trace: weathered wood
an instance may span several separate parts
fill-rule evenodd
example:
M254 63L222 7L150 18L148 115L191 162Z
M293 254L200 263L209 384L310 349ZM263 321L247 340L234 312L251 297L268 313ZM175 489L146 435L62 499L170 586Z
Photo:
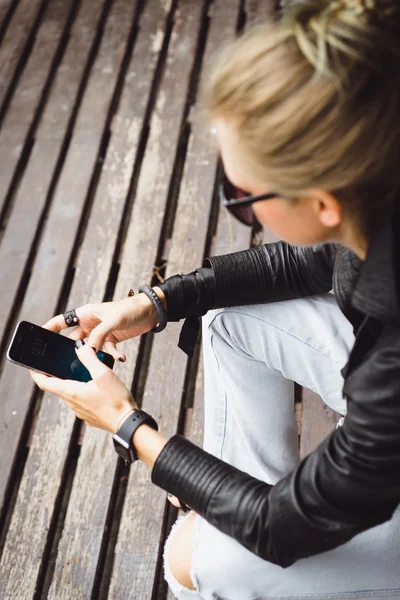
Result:
M76 270L68 303L71 307L103 298L107 285L123 218L130 221L126 241L121 253L121 266L114 298L125 297L126 290L150 279L158 247L174 165L182 118L187 113L186 101L194 61L205 2L178 0L178 12L150 126L150 132L131 215L124 212L133 169L140 167L145 116L155 74L163 71L157 68L172 0L147 0L143 5L133 54L126 71L117 111L110 126L111 134L103 167L88 215L88 222L75 263ZM81 0L64 57L55 77L37 132L31 156L17 190L0 249L0 264L10 264L5 282L12 289L2 317L0 287L0 334L8 317L35 236L43 224L43 237L32 262L33 271L19 316L41 323L54 312L62 288L92 176L98 166L97 155L133 16L140 11L130 0L114 0L73 133L71 144L47 219L43 219L46 200L102 6L90 0ZM52 583L47 596L51 600L90 598L101 573L104 535L117 458L109 434L88 427L80 438L81 449L60 542L45 551L50 527L58 520L59 494L65 481L74 415L59 398L44 396L30 435L30 448L0 565L0 600L24 600L35 597L39 571L48 568L42 557L51 558L46 585ZM164 492L151 485L148 468L136 463L131 471L116 550L109 598L151 599L163 544L163 525L167 503ZM214 139L198 103L190 112L190 132L183 169L175 215L167 215L175 224L162 256L168 258L167 275L189 271L202 264L217 165ZM163 336L155 336L142 406L159 420L162 433L169 437L177 431L184 396L186 400L185 377L188 360L176 346L181 324L170 323ZM0 379L0 503L1 507L33 388L27 373L7 363ZM309 453L336 423L338 417L310 392L304 391L304 404L296 404L298 423L303 427L302 454ZM233 34L241 0L223 0L210 4L210 24L203 67L214 47ZM0 56L9 56L15 67L35 21L35 0L20 0L26 9L25 21L11 18ZM250 230L229 219L226 210L221 210L211 255L240 250L250 245ZM187 409L183 433L202 446L204 397L203 364L200 358L195 384L193 408ZM132 383L140 339L125 344L129 363L116 369L128 386ZM269 2L249 0L244 5L247 27L269 15ZM38 96L31 96L31 105L20 103L34 113ZM32 65L29 61L18 85L22 85ZM265 231L253 244L272 239ZM0 0L0 22L4 14L5 0ZM12 30L19 32L14 40L7 37ZM10 109L20 100L15 94Z
M28 133L38 107L41 96L55 55L58 51L73 0L52 0L48 6L37 34L36 40L25 69L18 84L4 120L0 135L0 207L6 197L27 138ZM0 288L4 287L0 283Z
M149 480L148 469L138 469L129 481L118 541L115 554L115 566L109 598L129 597L134 598L150 598L159 550L160 536L160 526L165 508L165 494L160 490L155 489ZM167 274L193 269L201 263L203 256L216 169L215 146L210 141L210 127L198 119L195 110L191 112L193 129L189 141L183 178L181 183L171 243ZM180 324L170 323L163 335L154 338L150 366L143 401L144 408L153 414L158 421L162 432L167 436L173 435L177 430L187 358L176 346ZM233 35L239 3L231 0L214 5L205 54L207 58L219 39Z
M8 14L9 16L9 11L13 9L12 5L15 4L14 0L0 0L0 33L3 29L5 24L5 19L9 19ZM0 61L1 59L1 54L0 56Z
M314 450L329 433L335 428L340 415L328 407L316 393L304 388L302 393L303 397L302 404L302 419L300 445L300 454L302 458Z
M46 200L71 117L89 53L95 37L99 18L102 12L102 2L92 2L85 0L82 4L73 25L64 57L56 74L48 101L35 137L35 142L24 174L13 202L13 209L0 245L0 260L3 266L0 273L0 341L5 332L5 325L15 296L46 204ZM8 149L3 147L0 137L0 145L4 153Z
M65 274L60 265L65 265L65 258L70 254L94 168L106 118L124 54L128 37L136 10L136 4L129 0L115 0L104 30L104 37L94 64L79 114L73 139L52 205L29 285L27 298L21 311L35 322L42 322L55 312L57 299ZM62 435L64 430L70 431L75 417L72 412L53 405L62 404L58 399L45 397L41 410L53 412L55 422L50 426L50 419L46 421L46 427L42 429L37 426L18 495L0 566L0 586L5 599L25 600L33 595L49 526L62 475L69 438ZM13 383L9 376L5 392L19 407L19 412L24 413L33 385L23 377L20 370ZM5 456L5 450L9 445L14 451L19 438L21 421L17 425L8 402L8 413L2 412L1 454ZM38 470L37 459L44 447L51 459L48 463L48 471ZM10 465L2 462L0 481L2 495L8 477ZM56 438L55 448L48 446L48 439L52 426L60 428ZM26 544L25 532L29 530L30 544ZM35 511L31 506L35 500Z
M250 247L251 239L251 231L247 226L243 225L230 215L229 212L220 206L219 210L216 233L212 241L209 256L220 255L239 251ZM204 416L204 381L202 381L204 366L202 353L204 348L201 348L198 373L196 379L196 391L194 397L193 406L188 412L185 428L185 434L192 440L200 445L200 440L203 440ZM263 2L256 0L246 7L247 13L247 26L255 23L265 15L265 7Z
M264 22L271 19L274 15L276 11L276 0L246 0L245 6L246 18L246 27L250 27L256 24Z
M0 107L2 106L17 67L26 46L29 45L33 27L43 4L43 0L21 0L9 24L1 45L0 56ZM2 7L7 3L2 1ZM10 4L10 0L6 2Z
M6 288L16 290L44 204L56 160L61 147L79 84L79 76L83 74L83 64L87 56L96 31L96 25L101 9L101 5L96 6L89 0L84 1L71 34L71 39L56 79L38 134L37 146L33 150L30 163L16 199L15 212L10 220L0 250L0 256L5 268L0 271L0 331L4 331L4 324L7 320L9 311L12 305L12 298L7 295ZM15 365L5 364L0 380L0 388L3 400L0 404L0 439L5 442L1 449L4 460L0 467L0 506L2 505L4 491L25 416L33 386L27 373L19 369L17 378ZM47 281L47 297L43 274L47 268L45 255L41 266L31 284L30 289L36 290L36 303L28 294L22 308L25 317L38 323L45 322L54 309L57 298L56 287L52 288L52 284L56 284L56 280ZM73 243L73 234L68 243L68 235L63 236L68 245L65 256L58 264L54 264L54 271L58 270L58 280L62 281L64 273L60 265L64 265ZM12 432L12 442L4 440L5 432ZM72 183L67 182L67 189L71 189ZM57 211L52 219L58 219ZM42 311L42 306L47 308L48 312ZM80 57L82 66L77 66ZM78 80L74 82L74 72ZM50 228L49 239L52 234Z
M120 224L133 170L156 67L166 30L170 6L169 1L151 0L146 6L140 18L140 28L126 76L118 111L113 120L112 133L87 230L81 251L69 300L70 305L78 306L90 301L100 301L104 295L115 249ZM59 544L53 581L47 598L56 600L91 597L103 538L117 457L108 433L86 427L61 539ZM44 430L48 412L44 411L40 416L40 428ZM127 377L132 379L134 365L125 368ZM53 437L48 444L54 444L58 441ZM43 453L40 461L45 461L47 456ZM71 432L65 430L63 436L69 436ZM158 241L153 240L155 253Z

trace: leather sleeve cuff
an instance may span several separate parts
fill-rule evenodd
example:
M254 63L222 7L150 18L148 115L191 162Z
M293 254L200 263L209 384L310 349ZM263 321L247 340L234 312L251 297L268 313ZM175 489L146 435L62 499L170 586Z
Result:
M178 345L189 357L193 356L201 325L201 317L209 311L214 305L215 291L215 277L212 268L200 268L191 273L187 274L176 275L166 279L159 287L163 290L167 301L167 315L168 321L178 321L182 319L186 319L180 334Z
M167 300L167 313L168 321L178 321L187 317L196 316L200 317L213 307L215 292L215 279L213 270L210 268L200 268L188 274L180 274L169 277L162 283L158 285L163 291Z
M200 514L205 515L208 503L214 491L227 474L223 467L233 468L197 446L181 435L174 435L166 444L157 459L152 469L151 478L153 483L178 497L186 504Z

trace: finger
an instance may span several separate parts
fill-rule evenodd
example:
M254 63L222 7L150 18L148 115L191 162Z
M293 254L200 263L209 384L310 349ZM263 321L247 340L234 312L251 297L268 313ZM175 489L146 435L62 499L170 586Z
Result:
M81 339L79 340L83 340L86 336L86 334L84 330L81 326L78 326L74 328L69 332L67 337L75 341Z
M121 352L118 351L114 342L109 341L105 341L107 342L104 342L104 350L108 353L112 355L114 359L119 361L121 362L125 362L126 360L126 355Z
M88 370L93 380L95 380L100 377L104 375L113 372L105 364L100 361L92 347L87 344L82 344L76 351L78 357L81 362Z
M57 333L64 329L69 328L65 321L63 314L59 314L54 317L44 324L42 327L48 329ZM78 319L81 318L81 311L83 307L78 307L80 308L75 309Z
M64 380L53 377L48 376L43 374L31 371L31 375L33 379L40 389L47 392L55 394L64 398L69 397L71 393L73 386L77 383L69 380Z
M171 504L178 508L181 508L181 506L180 502L177 497L173 495L168 493L167 496L168 499Z
M67 323L66 325L65 320L62 314L60 314L55 316L44 324L43 328L50 330L57 333L61 331L62 330L67 328Z
M98 351L103 346L105 339L110 332L110 327L106 323L102 322L94 328L90 334L88 341L88 344L93 347ZM110 344L113 344L114 352L117 352L114 342L110 342Z
M29 373L31 377L38 386L39 387L41 387L42 377L47 378L47 376L43 374L41 374L33 370L29 369Z

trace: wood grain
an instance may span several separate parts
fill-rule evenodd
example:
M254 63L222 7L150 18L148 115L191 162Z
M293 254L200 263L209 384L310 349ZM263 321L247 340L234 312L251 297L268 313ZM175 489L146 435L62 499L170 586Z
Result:
M106 117L114 90L136 7L130 0L115 0L104 31L104 38L95 61L81 107L74 136L53 203L30 283L33 290L25 307L36 322L42 322L54 312L56 301L65 273L60 268L71 251L95 163ZM6 599L24 600L33 596L43 552L63 471L69 443L69 436L74 420L74 413L66 410L57 398L44 396L25 470L13 514L0 567L0 587ZM13 427L9 427L1 438L2 445L11 433ZM9 466L1 463L2 471L0 482L7 478L4 472ZM30 544L26 544L25 531L29 531ZM26 401L27 390L21 389L21 395ZM58 426L55 437L51 433ZM12 439L15 448L15 435Z
M300 445L300 454L302 458L312 452L335 427L340 417L340 415L327 406L317 394L307 389L303 388L302 397L302 417Z
M22 273L45 201L57 157L60 151L80 81L79 76L83 74L83 67L96 31L97 21L101 11L101 4L84 0L71 34L71 40L59 69L54 86L39 129L37 143L33 151L29 165L15 201L15 210L8 224L0 249L0 257L4 266L0 273L0 331L4 334L4 328ZM0 506L2 506L5 488L33 389L33 385L27 372L6 362L0 377L0 388L3 400L0 404L0 448L5 460L0 463ZM33 276L21 309L20 317L42 325L54 311L58 296L57 279L60 286L65 273L67 257L73 246L73 232L66 229L61 232L65 245L65 256L52 264L56 277L52 279L47 263L53 251L45 252L40 265ZM50 241L54 235L50 222L46 233ZM62 225L62 201L60 203L60 225ZM73 184L65 182L69 190L73 191ZM56 210L53 219L58 219ZM78 67L79 56L82 64ZM12 332L7 331L9 338ZM33 289L35 297L31 295Z
M35 143L26 168L13 202L13 210L0 243L0 260L3 267L0 273L0 338L5 335L10 336L11 332L5 330L8 315L16 295L21 299L21 293L18 288L46 206L46 202L57 164L74 110L78 92L103 8L103 3L84 0L81 5L72 29L64 57L56 74L48 101L35 137ZM7 151L4 139L0 138L0 154ZM22 107L16 107L17 115Z
M32 150L16 184L0 241L0 337L9 335L4 326L12 320L25 318L41 324L68 298L68 308L111 296L117 272L114 299L124 298L128 289L150 281L159 256L169 261L166 276L200 267L204 256L232 252L275 239L266 230L251 239L251 232L220 209L211 248L206 235L218 209L212 202L219 161L214 134L196 97L198 71L204 79L216 48L232 36L244 12L246 28L268 19L274 8L271 0L202 0L112 0L105 24L101 20L105 1L80 0L63 57L59 46L73 0L18 0L0 47L0 101L8 95L9 103L0 137L0 206L5 199L35 115L54 56L61 58L35 131ZM75 416L59 398L45 394L35 408L35 423L28 423L34 387L26 371L4 362L0 378L0 509L15 472L15 458L29 427L28 454L21 482L14 485L16 498L0 564L0 600L75 600L100 596L105 599L174 600L163 579L161 555L174 515L163 491L151 484L148 467L137 463L131 467L125 499L122 483L117 494L121 513L113 514L113 489L117 459L109 433L86 427L76 442ZM201 352L198 366L176 347L182 323L170 323L161 336L148 335L150 362L142 377L144 384L143 408L155 416L167 438L180 431L201 447L203 438L204 376ZM302 403L295 404L303 456L313 450L339 419L316 395L304 389ZM128 363L115 369L129 387L142 357L139 337L125 344ZM0 24L10 5L8 0L0 0ZM110 523L119 540L108 541ZM80 449L76 470L70 458L78 453ZM64 486L73 486L63 498Z
M9 89L12 80L24 49L29 42L34 24L37 18L44 0L20 0L3 38L0 51L0 106L2 106ZM2 1L3 6L7 4ZM6 3L9 4L11 0Z
M150 0L141 16L139 33L127 73L118 111L113 119L112 134L97 191L86 234L80 253L77 269L69 299L70 304L76 306L92 301L100 301L104 295L133 170L156 66L159 58L170 7L168 2ZM86 427L77 469L74 480L62 536L58 549L54 575L48 598L56 600L91 597L99 560L117 458L110 435L96 429ZM134 364L125 367L126 376L132 380Z
M38 108L43 89L49 74L50 68L56 54L73 4L73 0L52 0L45 11L41 25L37 33L36 40L23 73L16 88L10 105L4 119L0 135L0 207L8 193L19 161L28 137L28 133ZM4 288L1 283L0 288Z
M125 504L115 556L115 565L109 598L151 598L159 551L162 521L165 509L165 493L151 485L148 470L136 469L135 475L129 479ZM202 259L210 204L215 174L215 149L210 156L209 144L204 142L210 137L210 129L203 126L189 140L184 172L180 188L171 243L168 269L169 275L181 270L196 268ZM180 410L186 361L186 357L176 347L180 325L171 322L163 334L154 338L150 366L143 399L143 407L155 416L164 435L171 436L176 432ZM188 22L180 37L194 44L193 33L196 21L196 31L200 34L198 23L201 14L199 4L183 5L179 17L182 21L182 28L187 20L185 16L186 9L193 17L193 26ZM208 40L214 40L217 26L221 35L225 31L227 15L223 27L221 19L215 20L217 14L213 11ZM177 134L180 124L175 115L175 129ZM204 176L202 190L200 184L200 173ZM189 51L194 54L195 45ZM132 519L132 509L136 517ZM163 196L168 191L164 188Z

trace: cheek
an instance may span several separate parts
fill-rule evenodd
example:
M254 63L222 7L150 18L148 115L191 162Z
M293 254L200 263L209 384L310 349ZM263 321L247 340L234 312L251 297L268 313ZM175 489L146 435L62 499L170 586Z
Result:
M261 225L275 234L280 239L294 245L309 245L321 241L319 227L315 227L315 223L310 219L301 214L297 214L295 209L290 208L288 204L281 201L267 201L271 204L267 207L267 202L253 205L253 209L256 216Z

